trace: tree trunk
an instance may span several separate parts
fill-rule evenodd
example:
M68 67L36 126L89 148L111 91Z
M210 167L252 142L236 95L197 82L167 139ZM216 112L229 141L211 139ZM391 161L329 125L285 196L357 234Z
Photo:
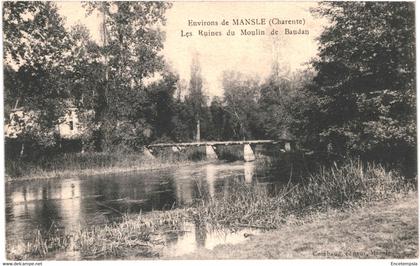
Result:
M196 137L196 141L199 142L201 138L200 133L200 121L198 118L197 123L197 130Z
M22 158L24 153L25 145L24 141L22 141L20 153L20 158Z

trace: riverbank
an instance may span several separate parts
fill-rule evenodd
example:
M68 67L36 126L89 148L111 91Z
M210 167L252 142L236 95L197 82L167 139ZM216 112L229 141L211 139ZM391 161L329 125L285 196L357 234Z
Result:
M393 198L370 203L360 207L344 211L333 209L326 212L318 212L310 215L302 220L289 218L286 224L280 229L267 232L260 235L250 236L244 243L233 245L218 245L213 250L201 249L186 255L175 257L167 257L163 259L295 259L403 259L418 258L418 197L417 193L412 192L406 195L398 194Z
M133 172L140 171L151 171L162 170L170 168L177 168L189 166L194 165L203 165L209 162L203 161L188 161L168 162L164 162L160 160L152 161L151 159L143 161L143 163L136 166L116 166L81 169L56 170L48 171L38 171L34 173L27 175L17 177L5 176L6 182L19 181L24 181L42 179L51 179L55 178L62 179L80 177L84 177L101 175L116 174L120 174Z
M71 153L69 154L61 154L51 158L40 158L36 161L14 160L6 160L6 181L23 180L48 179L53 178L66 178L92 176L107 174L114 174L131 172L136 171L144 171L159 170L167 168L188 166L207 163L199 158L196 154L187 153L182 156L178 154L172 155L164 154L155 158L151 158L142 154L112 153ZM198 158L189 158L195 156Z
M22 157L12 158L6 155L5 166L5 173L6 181L21 180L47 179L52 178L70 178L74 177L124 173L135 171L144 171L157 170L174 167L181 167L207 163L205 151L203 147L186 147L182 152L174 151L171 149L161 149L152 157L141 152L126 152L122 151L110 152L61 153L53 155L47 153L36 157ZM243 159L242 150L236 148L221 148L219 152L219 160L234 161Z

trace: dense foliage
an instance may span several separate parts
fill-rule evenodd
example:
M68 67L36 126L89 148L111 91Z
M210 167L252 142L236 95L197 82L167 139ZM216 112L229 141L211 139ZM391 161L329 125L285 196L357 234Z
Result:
M264 139L295 138L305 148L345 155L357 155L370 159L407 164L415 162L416 149L414 4L407 2L334 2L320 3L313 13L331 20L319 38L319 52L310 69L292 72L285 66L273 61L272 72L267 78L246 76L234 71L225 71L221 77L224 95L210 99L205 93L205 76L202 76L199 55L195 55L191 63L190 81L180 81L178 75L163 59L159 52L163 49L164 34L159 27L165 23L165 12L171 5L163 2L89 2L84 5L88 14L96 12L102 16L102 42L98 44L91 39L89 32L84 26L76 25L70 31L66 30L53 2L7 2L3 4L4 50L5 117L8 121L12 109L21 108L27 112L34 111L35 124L21 123L20 140L36 142L41 147L54 146L58 139L54 127L69 106L76 107L85 129L82 139L84 148L98 151L120 149L138 151L144 144L163 141L191 141L199 137L203 140ZM182 90L189 91L184 96Z
M5 97L4 101L6 114L10 113L10 109L22 107L27 111L34 110L41 110L35 114L29 115L25 124L20 123L20 134L23 139L39 142L46 146L54 145L55 139L53 130L59 118L63 113L66 104L65 100L68 95L64 84L66 83L65 74L67 70L66 60L70 49L70 39L64 27L63 20L58 13L55 4L48 2L4 2L3 7L4 57L4 93ZM39 123L35 125L32 123L35 119Z
M332 24L326 28L320 37L319 58L312 63L317 73L309 89L316 98L316 108L311 109L310 124L314 144L323 149L327 147L334 152L356 154L370 158L391 161L408 159L415 163L416 135L416 119L415 106L416 100L415 77L415 42L414 3L380 2L329 2L321 4L315 12L330 19Z

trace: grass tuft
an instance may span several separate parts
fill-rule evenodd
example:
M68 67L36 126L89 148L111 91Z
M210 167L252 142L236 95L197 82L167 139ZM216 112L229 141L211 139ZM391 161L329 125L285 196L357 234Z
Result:
M365 165L359 160L350 160L340 165L335 164L329 168L321 168L319 172L308 176L297 183L288 183L275 195L269 192L266 186L244 184L239 182L231 186L231 190L220 198L209 202L206 206L196 209L206 222L229 227L253 227L267 229L273 229L280 228L286 222L286 218L291 215L298 216L304 215L311 211L318 211L330 208L345 208L359 205L365 202L375 201L390 198L396 193L409 191L413 187L393 171L387 171L380 165L369 163Z

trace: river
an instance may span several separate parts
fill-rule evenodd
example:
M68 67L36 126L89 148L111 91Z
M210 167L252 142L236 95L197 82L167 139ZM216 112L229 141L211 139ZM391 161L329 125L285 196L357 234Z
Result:
M269 169L257 162L210 163L176 167L153 171L139 171L127 173L64 179L51 179L24 181L15 181L6 184L6 230L7 244L27 241L35 230L49 230L53 224L68 231L92 225L101 225L117 220L124 214L152 212L156 210L166 210L190 205L195 200L207 197L215 197L223 193L229 193L229 185L233 181L246 183L252 185L266 186L274 191L288 179L284 174L280 175L278 169ZM180 255L199 247L211 248L222 243L237 243L245 240L244 232L238 232L225 234L215 233L199 233L194 226L190 225L190 233L176 238L165 252L170 255Z

